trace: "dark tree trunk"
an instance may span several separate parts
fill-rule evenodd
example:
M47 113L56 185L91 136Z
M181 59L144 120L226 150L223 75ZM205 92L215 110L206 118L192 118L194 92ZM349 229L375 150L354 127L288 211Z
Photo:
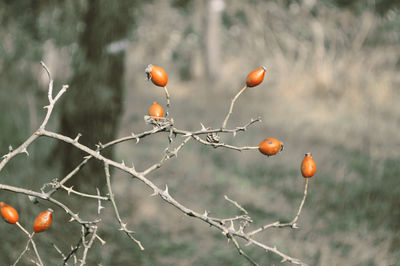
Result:
M86 12L82 20L85 26L84 30L81 34L79 42L79 54L74 62L74 72L67 95L63 100L60 130L62 134L74 138L81 132L80 142L92 148L99 142L105 143L116 138L122 109L124 65L124 52L109 54L106 48L111 43L125 38L132 23L131 12L134 1L123 1L89 0ZM104 186L105 182L103 165L99 162L93 160L85 166L78 176L69 182L76 187L82 187L100 188ZM62 167L63 175L67 174L82 161L84 154L70 145L61 144L58 148L59 154L62 159ZM100 152L108 158L112 158L112 148Z

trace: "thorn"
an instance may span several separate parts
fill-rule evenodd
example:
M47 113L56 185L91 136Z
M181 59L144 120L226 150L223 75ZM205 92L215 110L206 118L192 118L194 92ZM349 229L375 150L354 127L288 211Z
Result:
M121 222L121 228L118 230L123 231L127 231L126 226L128 224L124 223Z
M43 107L44 109L48 109L50 106L51 105L47 105Z
M72 216L68 222L73 222L75 220L74 216L73 218Z
M200 122L202 129L201 127L201 131L206 131L207 130L205 126Z
M231 221L231 225L229 229L231 231L235 231L234 224L232 220Z
M154 192L149 196L152 197L158 195L158 193L155 189Z
M125 163L123 159L121 164L124 166L125 166Z
M85 159L89 159L93 156L90 155L87 155L87 156L82 157Z
M136 144L138 144L140 139L137 137L136 138Z
M100 241L102 245L106 244L106 241L105 241L97 235L96 234L96 238Z
M169 195L168 188L167 184L166 187L164 191L162 192Z
M208 213L209 214L206 209L203 214L203 216L208 217Z
M21 153L25 153L28 157L29 155L29 153L25 147L21 152Z
M236 137L236 133L238 132L234 131L233 132L233 137Z
M292 228L297 229L299 228L295 222L292 226Z
M287 258L283 258L281 261L281 263L288 261L287 260Z
M8 148L10 153L11 152L13 151L13 148L10 144Z
M70 193L72 190L73 186L69 187L70 188L66 187L65 186L65 190L67 190L67 194L70 195Z
M28 197L31 202L35 204L39 203L38 199L36 198L38 197L32 196L28 196Z
M79 138L83 135L80 133L79 132L73 141L76 142L74 143L78 142Z
M249 241L245 244L246 247L252 245L252 243L253 242Z
M241 224L238 231L240 233L244 233L243 230L244 228Z
M132 165L131 169L134 171L136 171L135 167L133 162L132 161Z

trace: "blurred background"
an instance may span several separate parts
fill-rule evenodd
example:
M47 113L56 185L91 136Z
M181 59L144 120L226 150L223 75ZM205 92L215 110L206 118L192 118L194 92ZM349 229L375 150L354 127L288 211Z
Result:
M57 91L64 83L71 86L56 107L47 129L73 137L82 132L81 142L93 148L95 144L150 129L143 119L153 101L166 105L163 89L145 80L144 68L150 63L161 66L168 72L172 105L170 113L179 129L198 130L201 122L207 127L220 127L233 97L241 88L248 73L264 64L269 69L261 86L247 90L238 100L227 127L241 126L260 115L263 121L235 137L221 136L227 144L257 146L265 137L276 137L285 143L285 152L268 158L255 151L236 152L231 150L215 149L191 142L182 149L177 157L149 176L158 186L168 185L172 196L194 210L222 217L232 217L239 212L223 198L224 194L242 204L254 220L253 227L276 221L290 221L294 216L302 197L304 182L298 169L305 152L311 152L318 166L317 174L311 180L308 196L296 230L272 229L259 235L258 239L312 265L398 265L400 258L400 89L400 2L387 0L280 0L207 0L106 1L102 0L53 1L45 0L19 1L1 0L0 5L0 152L6 154L10 146L17 147L35 131L44 117L43 107L47 104L47 77L39 63L42 59L51 70ZM123 218L146 248L143 252L120 231L109 202L102 216L99 235L108 243L102 246L96 241L88 256L88 265L247 265L246 261L220 233L201 222L188 218L155 196L141 183L118 171L113 171L114 192ZM18 155L0 173L1 183L32 189L38 191L47 183L63 177L81 161L83 154L55 140L41 138L28 148L30 156ZM69 220L62 210L56 209L52 230L36 236L39 251L46 265L60 265L61 257L52 246L53 242L66 254L80 239L80 227ZM123 144L104 153L118 161L133 162L139 171L161 159L168 142L166 133ZM14 262L26 245L26 236L10 224L0 223L1 238L0 265L8 265ZM44 201L34 206L26 196L0 191L0 199L14 206L20 213L21 224L29 228L37 214L52 205ZM68 183L83 192L95 194L96 186L105 191L103 167L93 161ZM61 191L54 195L88 220L96 217L96 201L70 197ZM278 257L249 246L244 249L262 265L281 265ZM20 265L27 265L34 256L30 251Z

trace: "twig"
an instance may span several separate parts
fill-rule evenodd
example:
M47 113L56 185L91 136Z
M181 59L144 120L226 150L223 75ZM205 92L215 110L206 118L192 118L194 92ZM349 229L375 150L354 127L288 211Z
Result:
M68 260L72 257L74 258L74 264L77 264L76 259L75 253L79 250L82 245L82 240L89 234L90 234L89 230L87 230L87 227L83 226L82 225L82 230L84 230L84 236L82 236L80 237L78 243L74 246L76 247L71 247L71 249L70 253L66 256L65 256L63 265L66 265Z
M49 105L45 107L47 108L47 112L45 118L40 126L40 129L44 129L47 124L50 117L55 104L58 100L66 91L68 87L68 85L64 85L55 98L53 99L51 95L52 94L53 86L53 81L51 80L51 76L49 71L46 65L42 62L41 63L41 64L49 75L50 82L49 83L49 93L48 91ZM28 146L38 138L39 136L36 130L36 132L31 135L27 140L16 149L10 152L2 157L3 159L0 163L0 172L6 164L7 164L10 159L19 154L24 153L29 154L27 150Z
M51 196L61 187L71 178L87 163L90 159L90 157L87 157L75 168L66 176L59 182L57 187L54 188L50 191L46 193L48 194L46 195Z
M233 129L222 128L214 129L206 129L205 127L200 130L196 131L189 131L175 128L171 128L175 134L180 134L188 136L199 135L201 135L213 133L230 133L235 134L240 131L246 131L249 126L255 123L260 122L261 122L261 118L257 117L256 119L251 119L248 123L243 126L240 126Z
M166 154L163 157L160 162L155 164L151 166L147 169L142 172L141 171L141 175L145 176L157 169L161 167L165 162L174 157L177 157L177 155L179 151L191 138L190 136L188 137L186 137L182 143L176 148L172 151L166 150Z
M133 235L133 231L128 230L126 226L127 226L127 224L122 222L115 200L111 185L110 177L109 166L106 162L105 165L104 163L107 186L108 190L110 199L114 210L115 215L121 227L122 228L118 229L126 233L128 237L135 241L142 251L144 248L139 240L136 239Z
M110 199L107 197L102 196L98 195L95 195L79 192L75 190L72 189L72 187L67 187L63 185L61 185L61 189L62 187L66 192L67 190L68 196L71 193L77 195L87 198L91 198L101 200L107 201Z
M306 180L303 197L296 215L291 222L287 223L281 223L278 221L275 222L270 224L265 225L253 231L248 233L249 237L250 236L254 235L269 228L274 227L282 228L283 227L287 227L298 228L296 223L299 217L301 212L307 196L308 184L308 179L310 178L306 178Z
M227 197L229 196L225 195L224 196L225 199L233 204L239 209L246 214L248 214L248 212L240 205L235 201Z
M260 264L258 264L249 256L240 248L240 246L237 241L234 237L230 236L230 238L232 241L237 250L238 250L239 254L246 258L252 265L258 266Z
M224 121L223 120L222 129L225 129L228 121L233 110L233 105L234 107L235 102L240 95L246 90L247 86L246 84L236 95L232 100L231 103L228 114L227 115Z
M52 245L61 256L64 261L65 261L66 257L60 249L53 243L52 244Z
M166 86L163 87L165 92L167 103L166 109L166 113L165 117L167 117L169 115L169 111L168 113L170 106L170 96L169 94Z
M221 143L208 142L208 141L202 139L198 136L197 135L193 135L192 137L199 142L205 145L207 145L211 146L215 148L223 147L229 149L235 150L237 151L250 150L254 150L258 149L258 146L247 146L239 147L227 144Z
M92 234L92 235L88 243L86 243L85 239L85 235L86 234L82 233L82 241L84 248L83 254L82 256L81 263L80 265L82 266L86 264L86 259L88 251L91 247L97 235L97 226L92 226L93 231Z
M17 226L26 234L27 234L29 238L27 244L25 248L16 261L13 265L16 265L22 257L24 253L28 250L29 243L31 243L34 250L36 256L38 260L38 264L42 266L43 266L43 263L41 259L35 243L33 239L34 233L35 235L34 231L31 235L19 222L16 222Z

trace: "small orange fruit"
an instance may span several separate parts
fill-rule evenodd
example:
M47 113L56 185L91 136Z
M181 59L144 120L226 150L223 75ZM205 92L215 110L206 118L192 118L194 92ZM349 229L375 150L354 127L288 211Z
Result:
M11 224L14 224L18 222L19 218L18 212L11 206L3 202L0 202L1 214L2 218L7 222Z
M316 164L312 157L311 153L306 153L304 158L301 164L301 172L303 177L306 178L310 178L315 174L316 170Z
M149 109L149 116L156 118L156 120L160 120L161 117L163 117L163 109L157 102L153 102Z
M149 64L145 70L145 72L147 75L147 79L150 80L157 86L163 87L167 85L168 79L167 73L166 72L163 68Z
M266 138L266 139L262 141L259 145L259 151L263 154L269 156L275 155L276 154L284 149L284 146L282 142L274 138Z
M36 218L33 225L34 232L38 233L46 230L50 227L52 223L52 219L53 211L52 209L49 209L39 214Z
M266 70L266 67L261 67L261 68L254 70L248 74L246 81L247 88L248 87L253 87L258 85L263 81Z

